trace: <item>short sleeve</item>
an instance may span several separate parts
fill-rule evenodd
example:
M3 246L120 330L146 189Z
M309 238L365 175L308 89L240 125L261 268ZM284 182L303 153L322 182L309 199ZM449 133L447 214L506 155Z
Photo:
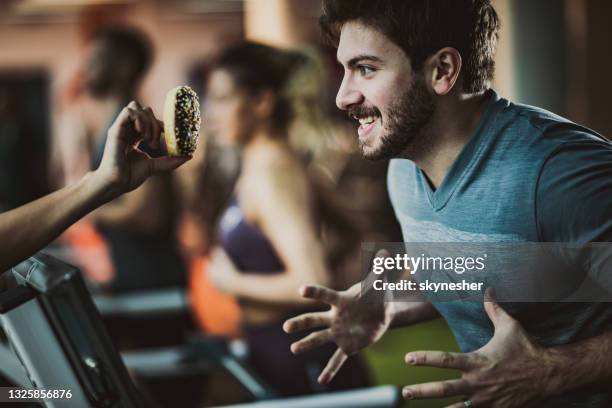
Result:
M556 247L555 256L579 267L586 279L579 285L573 295L577 301L610 301L612 294L612 245L606 244L612 241L612 146L604 140L587 140L582 142L566 143L554 151L543 165L538 184L536 205L539 233L542 241L551 242L561 242L571 244Z
M536 189L536 215L540 240L548 242L566 242L574 244L585 244L591 242L612 242L612 144L606 141L593 138L578 142L565 143L552 152L542 166Z

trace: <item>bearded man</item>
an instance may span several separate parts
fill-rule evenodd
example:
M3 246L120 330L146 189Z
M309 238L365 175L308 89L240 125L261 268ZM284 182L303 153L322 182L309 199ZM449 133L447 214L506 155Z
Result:
M612 238L612 144L597 133L544 110L510 102L488 87L494 73L494 57L500 22L489 0L325 0L321 26L337 46L337 57L345 72L337 97L337 106L359 121L358 138L365 157L375 160L392 157L388 175L390 196L406 242L556 242L580 245L596 242L609 242ZM466 399L450 407L612 407L612 304L598 302L564 303L520 303L504 311L490 291L486 302L390 302L364 306L359 284L344 292L313 286L302 288L302 296L330 304L331 310L299 316L285 322L285 331L322 328L292 345L292 352L299 353L332 341L339 347L318 380L324 383L331 381L348 356L377 341L389 327L411 325L441 316L447 321L462 352L412 351L405 356L407 364L460 369L461 379L405 386L402 393L406 399L461 396Z

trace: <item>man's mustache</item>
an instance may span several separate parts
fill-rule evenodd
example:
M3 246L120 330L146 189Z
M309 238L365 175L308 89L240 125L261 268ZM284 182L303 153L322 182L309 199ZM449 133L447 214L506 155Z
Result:
M375 116L380 117L381 115L380 111L376 107L370 106L359 106L351 108L347 112L350 119L356 118L361 118Z

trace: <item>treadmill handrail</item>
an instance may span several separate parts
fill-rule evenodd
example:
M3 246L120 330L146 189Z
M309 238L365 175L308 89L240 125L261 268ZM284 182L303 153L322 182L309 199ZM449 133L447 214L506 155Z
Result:
M390 385L369 388L326 393L308 396L261 401L250 403L224 406L221 408L284 408L288 407L295 408L390 408L397 407L401 401L399 387Z
M93 299L96 306L102 316L141 317L167 315L172 315L186 313L189 309L189 301L184 288L178 287L149 290L123 294L107 295L95 295Z

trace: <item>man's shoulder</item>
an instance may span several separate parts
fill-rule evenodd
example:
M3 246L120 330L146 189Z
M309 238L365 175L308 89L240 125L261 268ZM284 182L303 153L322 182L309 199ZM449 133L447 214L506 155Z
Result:
M540 107L520 103L508 102L508 109L516 115L517 120L522 122L525 125L527 125L544 132L551 128L561 125L566 125L573 124L573 122L567 118Z
M607 150L612 147L612 143L603 136L595 131L545 109L529 105L516 103L500 98L498 102L502 105L495 118L491 123L489 129L492 135L486 139L490 146L486 157L494 162L496 168L512 168L515 172L523 172L528 173L528 169L541 169L554 156L563 151L564 159L570 163L581 160L578 150L572 147L578 145L589 146L588 150ZM500 166L500 162L506 163Z
M590 167L596 163L604 163L609 169L612 150L612 142L598 132L544 109L528 105L515 104L518 126L529 126L535 135L527 133L525 137L530 138L525 149L533 149L540 153L540 162L542 169L553 169L550 173L558 176L559 169L576 170L586 166ZM533 157L528 154L524 157Z
M543 146L555 148L566 143L583 142L591 142L610 143L605 137L592 129L574 122L567 118L542 108L530 105L512 102L502 99L506 103L502 112L504 125L511 125L506 128L512 130L515 136L518 132L522 137L532 139L532 142L539 142Z

